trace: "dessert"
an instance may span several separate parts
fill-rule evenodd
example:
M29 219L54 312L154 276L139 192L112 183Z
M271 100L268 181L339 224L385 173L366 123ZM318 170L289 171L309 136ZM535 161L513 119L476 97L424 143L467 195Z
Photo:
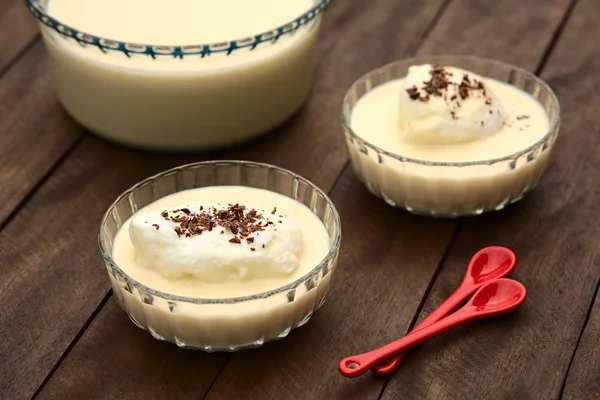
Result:
M136 204L149 187L164 185L165 180L177 180L170 170L135 187L121 197L106 214L100 239L115 296L137 325L150 331L154 337L188 347L213 351L258 346L267 341L286 336L291 329L305 323L324 300L335 263L339 244L339 220L331 202L319 191L290 173L289 179L300 188L295 199L270 190L242 185L234 180L203 187L185 189L166 196L153 196L143 208L133 207L127 213L127 205ZM198 169L208 175L207 162L183 167L183 171ZM267 170L275 167L252 164L256 168Z
M533 75L500 63L468 57L444 57L440 56L391 64L367 75L355 83L346 96L343 113L348 148L355 171L370 191L392 205L402 207L412 212L440 216L472 215L501 208L519 199L536 184L547 164L550 151L558 130L558 102L549 87ZM512 82L502 82L505 77L512 77ZM492 77L484 76L487 71Z
M307 98L312 77L320 15L329 0L296 0L284 2L273 0L170 1L68 0L26 0L29 8L39 20L45 44L49 54L58 96L64 107L73 118L92 131L109 139L128 145L147 149L171 151L205 150L232 145L258 136L276 127L298 110Z

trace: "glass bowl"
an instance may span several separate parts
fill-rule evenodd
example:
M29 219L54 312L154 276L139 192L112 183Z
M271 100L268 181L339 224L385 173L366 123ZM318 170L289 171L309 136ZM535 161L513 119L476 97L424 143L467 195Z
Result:
M341 239L340 218L334 205L324 193L309 181L291 172L271 165L242 161L211 161L185 165L166 171L142 181L123 193L108 209L100 223L99 244L109 277L114 297L137 326L148 331L157 339L173 343L183 348L190 348L208 351L234 351L239 349L260 346L266 342L285 337L293 329L304 325L324 302L337 261ZM289 197L307 206L323 223L330 237L330 250L324 259L309 272L295 281L270 291L242 297L216 299L183 297L155 290L131 278L117 265L112 256L113 240L121 225L139 209L167 195L184 190L202 187L221 185L238 185L269 190Z
M68 113L87 129L110 140L129 146L151 150L174 152L204 151L231 146L252 139L270 131L292 116L304 103L309 94L313 74L317 40L322 13L330 0L317 0L297 17L265 32L257 32L252 36L214 43L187 45L163 45L123 42L117 37L106 38L76 29L60 21L47 11L48 0L24 0L31 13L37 18L49 57L58 98ZM198 20L207 23L206 15Z
M503 209L506 205L518 201L537 184L548 163L549 157L559 131L560 119L560 109L558 100L549 86L535 75L517 67L493 60L469 56L437 55L411 58L392 63L370 72L360 78L350 87L343 101L342 122L351 163L358 177L372 194L383 199L390 205L406 209L412 213L438 217L453 217L478 215L484 212ZM405 77L411 65L430 64L447 65L465 69L485 77L508 83L530 94L541 103L550 121L550 129L542 139L521 151L501 158L469 162L434 162L415 159L386 151L361 138L351 127L350 122L353 108L361 97L381 84Z

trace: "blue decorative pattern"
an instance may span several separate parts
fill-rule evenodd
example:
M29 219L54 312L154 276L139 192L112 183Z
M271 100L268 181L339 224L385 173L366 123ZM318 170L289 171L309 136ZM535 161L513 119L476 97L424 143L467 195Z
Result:
M60 22L50 16L46 13L44 3L48 0L24 0L31 13L43 24L65 37L74 39L82 46L95 46L105 53L109 50L122 52L129 57L133 54L149 56L154 59L167 56L180 59L191 56L199 56L203 58L216 53L224 53L228 56L236 50L245 49L254 50L260 43L275 43L281 37L295 32L300 28L310 23L321 14L331 0L320 0L309 10L294 20L280 27L257 35L233 41L210 44L183 46L169 46L128 43L100 37L79 31Z

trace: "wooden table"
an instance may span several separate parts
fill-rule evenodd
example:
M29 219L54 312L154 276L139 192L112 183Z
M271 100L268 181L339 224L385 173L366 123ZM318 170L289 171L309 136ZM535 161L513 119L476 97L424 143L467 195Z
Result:
M0 398L5 399L476 399L600 399L600 223L600 109L600 13L597 0L334 0L327 12L321 38L316 82L309 104L277 133L246 147L202 156L160 156L123 149L92 136L65 115L54 96L46 54L34 21L19 0L0 0L0 305ZM328 192L338 207L343 223L343 247L328 301L306 326L291 333L289 337L259 349L229 354L206 354L155 341L149 334L135 327L114 301L96 243L99 219L110 202L123 190L148 175L179 164L193 161L234 158L269 162L302 174ZM474 54L504 60L540 74L555 89L562 105L562 130L551 165L538 188L519 203L497 213L461 220L440 220L418 217L388 206L368 193L353 175L344 146L339 117L343 93L357 77L378 66L410 55L432 53ZM481 247L493 244L509 246L519 257L514 277L526 285L530 293L524 306L512 316L470 324L428 342L411 353L390 379L376 378L370 374L351 381L339 375L335 366L342 357L374 348L404 334L454 290L471 255Z

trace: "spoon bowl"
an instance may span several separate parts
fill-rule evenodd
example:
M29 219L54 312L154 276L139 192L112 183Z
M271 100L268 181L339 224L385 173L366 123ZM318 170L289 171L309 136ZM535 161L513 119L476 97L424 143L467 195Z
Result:
M476 292L476 293L467 304L472 306L476 312L489 313L494 314L511 311L520 305L525 298L526 291L523 285L516 281L508 279L499 279L489 283Z
M516 262L515 254L509 249L499 246L491 246L482 249L473 256L469 264L465 278L468 276L472 281L476 285L505 276L512 271Z

